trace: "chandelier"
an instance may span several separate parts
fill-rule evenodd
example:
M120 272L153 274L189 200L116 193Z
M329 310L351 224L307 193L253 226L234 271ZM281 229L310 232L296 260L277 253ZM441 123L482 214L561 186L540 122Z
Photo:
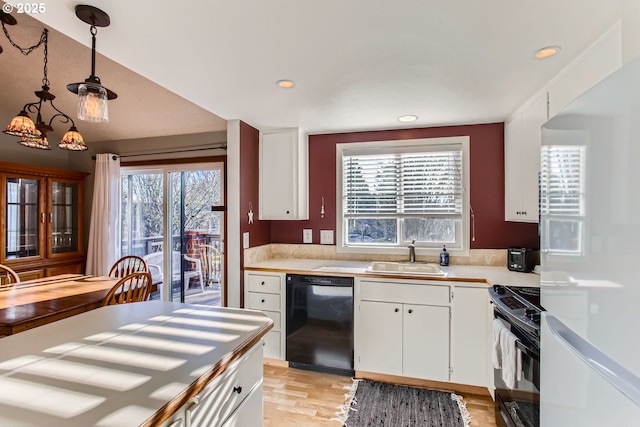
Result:
M64 150L83 151L88 148L84 142L82 136L78 131L73 120L53 104L55 97L50 91L50 83L47 76L48 48L48 30L44 29L38 43L26 49L19 46L11 39L4 23L11 25L15 24L15 20L11 21L4 14L1 20L4 33L13 46L20 50L23 55L27 55L40 46L44 46L44 59L42 89L34 92L38 100L24 105L21 111L11 121L3 132L20 138L19 143L27 147L50 150L47 134L53 130L52 123L56 119L63 123L71 123L70 127L61 140L58 146ZM43 108L48 103L55 112L48 122L43 117ZM28 113L36 114L36 123L30 118Z

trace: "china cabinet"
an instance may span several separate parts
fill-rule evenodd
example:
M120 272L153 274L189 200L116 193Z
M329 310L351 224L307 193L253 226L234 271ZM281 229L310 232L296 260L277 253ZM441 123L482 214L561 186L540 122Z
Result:
M0 162L0 223L2 231L0 238L0 262L13 268L23 280L68 273L83 273L85 258L83 244L83 202L84 180L88 173Z

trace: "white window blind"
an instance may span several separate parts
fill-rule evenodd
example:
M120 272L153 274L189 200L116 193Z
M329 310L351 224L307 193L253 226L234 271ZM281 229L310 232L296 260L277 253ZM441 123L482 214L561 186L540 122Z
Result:
M447 148L449 149L414 152L402 152L379 154L365 154L343 155L343 213L345 218L372 217L394 217L398 218L411 216L434 217L459 217L462 213L462 193L463 189L462 170L462 147Z
M582 217L585 213L585 151L585 146L555 145L542 146L541 155L541 193L540 208L543 215L558 217Z

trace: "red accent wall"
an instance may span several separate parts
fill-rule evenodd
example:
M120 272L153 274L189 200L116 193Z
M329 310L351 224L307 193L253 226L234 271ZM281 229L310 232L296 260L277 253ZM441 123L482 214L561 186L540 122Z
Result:
M538 224L508 222L504 221L504 123L488 124L410 129L309 135L309 221L271 221L271 243L302 243L302 229L307 228L313 229L313 243L319 243L319 233L321 229L330 229L335 231L336 174L335 153L336 144L345 143L459 136L470 136L470 200L475 216L475 241L470 241L472 249L503 249L512 246L539 248ZM320 213L322 196L325 201L325 217L321 218Z
M241 121L240 124L240 169L241 173L240 180L240 210L241 214L240 221L240 233L250 232L250 247L260 246L271 243L271 230L270 221L261 221L258 219L259 197L259 131L251 126ZM254 214L253 223L249 225L248 218L248 213L250 204L252 205Z

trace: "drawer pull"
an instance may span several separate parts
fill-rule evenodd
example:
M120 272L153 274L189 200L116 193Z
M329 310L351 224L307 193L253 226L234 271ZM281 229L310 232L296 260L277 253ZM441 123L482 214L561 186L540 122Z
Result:
M262 299L261 302L264 303L265 303L265 299Z
M394 312L395 310L395 312L399 312L399 308L395 308Z
M242 391L242 387L240 386L238 386L233 388L233 392L240 394Z
M413 311L414 310L410 309L408 311L409 314L413 313Z

